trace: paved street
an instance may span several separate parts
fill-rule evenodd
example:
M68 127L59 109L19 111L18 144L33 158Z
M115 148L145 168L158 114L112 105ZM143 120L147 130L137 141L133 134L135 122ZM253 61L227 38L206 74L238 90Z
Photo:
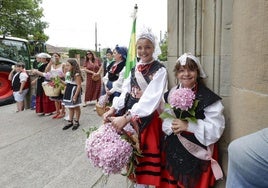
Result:
M82 107L81 124L78 130L74 131L70 129L65 131L61 130L65 122L63 119L54 120L49 116L38 117L33 110L28 110L18 113L15 112L16 108L15 104L11 105L3 106L0 107L0 186L2 188L37 188L41 187L50 188L89 188L94 187L98 188L102 187L109 188L125 188L130 187L130 183L122 175L113 175L108 178L107 184L103 185L100 183L95 186L93 185L99 180L102 175L101 171L91 166L85 154L84 147L86 136L82 129L83 128L87 130L90 126L98 126L102 121L93 110L94 106L93 104L86 107Z

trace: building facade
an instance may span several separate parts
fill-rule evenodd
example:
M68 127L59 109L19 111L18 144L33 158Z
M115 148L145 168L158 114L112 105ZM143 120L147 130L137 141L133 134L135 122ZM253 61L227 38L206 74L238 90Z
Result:
M220 141L221 164L225 175L227 174L228 154L227 149L230 142L234 139L261 129L268 126L268 20L268 0L168 0L168 61L167 66L169 73L169 87L172 87L175 83L172 71L178 57L185 52L190 52L198 57L208 76L206 80L207 86L222 97L225 108L226 128L223 136ZM225 181L220 181L216 187L225 187Z

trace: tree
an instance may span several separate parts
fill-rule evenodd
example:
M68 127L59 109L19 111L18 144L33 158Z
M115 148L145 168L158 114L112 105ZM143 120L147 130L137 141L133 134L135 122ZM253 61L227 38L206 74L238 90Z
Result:
M160 61L167 61L167 54L168 56L167 51L168 46L167 39L168 41L167 31L164 36L164 38L161 42L160 40L160 45L161 53L158 57Z
M44 29L48 27L48 23L41 21L41 19L43 16L43 9L38 6L42 3L42 0L0 0L0 34L5 34L3 35L9 34L16 37L27 38L31 34L35 40L48 41L48 36L44 34Z

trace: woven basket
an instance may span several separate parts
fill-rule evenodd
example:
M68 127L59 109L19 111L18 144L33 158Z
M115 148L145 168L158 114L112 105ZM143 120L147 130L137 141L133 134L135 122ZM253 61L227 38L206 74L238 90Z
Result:
M60 87L56 88L55 88L51 86L46 82L45 82L41 84L43 85L42 86L46 96L53 97L59 96L61 92L61 91Z
M108 106L100 106L97 102L95 106L96 107L96 111L99 116L101 116L106 112L110 109L109 108Z

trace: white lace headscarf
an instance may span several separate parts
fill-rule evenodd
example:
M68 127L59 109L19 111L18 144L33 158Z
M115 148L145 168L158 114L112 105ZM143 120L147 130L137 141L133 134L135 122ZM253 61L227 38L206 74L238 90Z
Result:
M176 62L181 64L183 67L186 63L186 59L189 58L193 60L197 65L200 73L200 77L202 78L206 78L207 76L204 71L201 65L199 60L193 55L190 53L185 53L179 57Z
M140 34L138 35L137 40L142 39L147 39L151 41L154 47L154 51L153 56L154 59L158 59L158 57L161 53L161 48L160 50L159 44L157 38L153 33L151 29L147 27L143 27L141 30Z
M36 55L38 56L35 57L42 58L50 58L52 57L48 54L43 52Z

